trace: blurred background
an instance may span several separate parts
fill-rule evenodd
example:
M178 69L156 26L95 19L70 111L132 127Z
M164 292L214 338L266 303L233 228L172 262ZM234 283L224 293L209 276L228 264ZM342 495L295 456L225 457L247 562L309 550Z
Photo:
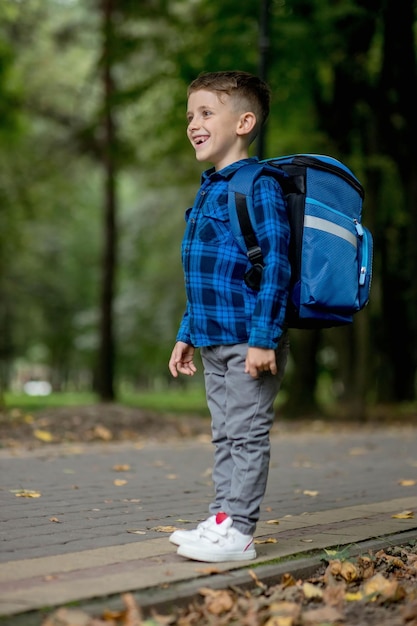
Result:
M180 254L185 209L192 204L202 169L186 139L186 87L202 71L240 69L261 74L269 83L274 95L268 127L253 151L264 158L298 152L327 153L347 163L365 187L363 222L373 232L375 247L374 270L370 303L350 327L317 331L291 331L291 360L280 401L285 416L324 414L364 418L377 407L415 407L417 354L417 139L416 1L410 0L170 0L0 0L0 391L2 406L13 404L19 396L44 397L71 394L80 401L126 402L152 395L169 404L171 394L204 402L201 372L193 379L171 380L167 365L185 302Z

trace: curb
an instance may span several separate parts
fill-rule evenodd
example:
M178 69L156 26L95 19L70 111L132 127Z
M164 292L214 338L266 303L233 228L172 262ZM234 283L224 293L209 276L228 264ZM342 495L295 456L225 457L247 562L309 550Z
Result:
M217 590L233 587L249 591L255 588L256 584L249 572L255 571L257 578L268 587L279 583L283 574L290 574L296 579L304 579L314 575L325 561L323 557L323 550L314 550L310 556L300 557L294 554L295 558L287 557L280 563L268 564L258 564L254 567L246 566L240 569L223 573L180 582L172 584L167 588L160 586L135 592L131 592L136 602L141 609L145 619L151 616L152 611L162 614L168 614L174 609L185 607L199 599L199 589L206 586ZM355 543L328 547L328 549L339 549L349 547L349 556L357 556L364 553L374 552L392 546L404 545L413 541L417 542L417 528L412 530ZM0 616L0 626L40 626L49 613L53 612L58 607L53 607L22 613L12 616ZM120 593L100 598L92 601L82 601L75 603L77 607L92 616L97 616L105 610L123 610L123 605Z

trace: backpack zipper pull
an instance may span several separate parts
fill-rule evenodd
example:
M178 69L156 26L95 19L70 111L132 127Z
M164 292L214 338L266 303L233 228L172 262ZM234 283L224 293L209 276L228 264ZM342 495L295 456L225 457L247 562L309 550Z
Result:
M354 222L358 236L362 237L364 232L362 225L355 219Z

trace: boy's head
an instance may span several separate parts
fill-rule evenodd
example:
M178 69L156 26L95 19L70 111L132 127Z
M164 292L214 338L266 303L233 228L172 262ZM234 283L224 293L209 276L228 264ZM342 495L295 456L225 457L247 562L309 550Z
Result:
M202 90L215 92L220 100L222 100L222 96L226 95L230 97L236 110L240 112L250 111L254 113L256 118L256 124L250 138L251 143L257 135L260 127L264 124L269 114L270 102L270 90L267 84L259 78L249 73L242 71L220 71L214 72L204 73L197 77L188 87L187 96L197 91Z
M187 114L187 135L196 152L197 160L211 162L218 171L228 165L248 157L248 148L258 134L260 128L267 118L269 111L270 92L268 86L260 79L246 72L238 71L222 71L202 74L192 82L188 89Z

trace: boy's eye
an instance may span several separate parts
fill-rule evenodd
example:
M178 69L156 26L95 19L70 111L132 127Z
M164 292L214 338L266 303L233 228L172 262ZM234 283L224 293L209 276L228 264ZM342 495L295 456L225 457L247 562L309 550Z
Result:
M207 110L204 110L206 111L203 111L203 117L207 117L211 115L211 111Z

